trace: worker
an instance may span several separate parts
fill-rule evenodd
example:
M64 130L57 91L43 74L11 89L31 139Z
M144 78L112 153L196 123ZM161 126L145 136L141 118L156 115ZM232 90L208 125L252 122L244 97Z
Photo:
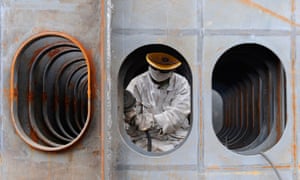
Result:
M146 60L149 65L148 70L132 79L126 89L127 94L126 97L133 96L134 100L129 100L126 106L134 104L133 108L126 108L131 110L125 112L125 121L127 125L127 132L133 143L145 150L149 148L149 138L151 138L151 152L164 152L169 151L177 147L186 137L190 128L189 117L191 111L190 86L186 78L174 71L183 63L171 55L161 52L146 53Z

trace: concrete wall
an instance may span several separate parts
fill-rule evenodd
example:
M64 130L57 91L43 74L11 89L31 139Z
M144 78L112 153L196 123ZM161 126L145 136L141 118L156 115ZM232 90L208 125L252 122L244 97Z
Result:
M101 70L100 56L105 56L99 52L104 47L99 38L104 36L104 32L100 30L101 25L101 11L104 7L104 3L99 0L41 0L37 1L19 0L1 0L1 24L0 28L1 32L0 77L1 101L0 110L1 116L0 125L1 129L0 134L0 179L5 179L9 180L22 179L84 179L88 180L95 179L102 179L101 163L103 160L101 155L100 126L100 93L99 95L100 87ZM58 31L63 32L72 36L82 43L92 60L92 85L94 90L92 96L92 118L91 123L86 133L81 140L69 149L59 152L48 153L33 149L21 140L14 130L11 119L10 106L10 73L13 57L16 51L25 40L34 35L45 31Z
M299 14L297 10L300 6L298 1L290 1L280 0L275 3L265 0L231 0L227 1L193 0L180 1L168 0L164 1L154 0L149 1L129 0L112 0L114 7L112 13L112 32L111 36L112 60L112 104L117 103L119 100L116 95L118 72L124 59L132 52L139 47L150 44L164 44L176 49L186 58L192 70L193 78L193 123L191 133L183 146L171 153L158 157L149 156L138 152L122 137L122 133L112 136L115 140L113 146L118 147L113 160L113 179L276 179L276 175L271 166L260 154L248 156L238 154L229 150L221 144L215 135L212 124L212 74L214 66L220 56L231 47L244 43L255 43L265 46L276 54L281 61L286 72L287 124L285 130L279 142L265 153L270 159L278 171L282 179L298 179L299 166L298 161L298 156L299 99L297 95L299 91L298 85L299 59L298 53L300 49L299 44ZM118 122L113 121L112 129L117 132ZM118 115L112 113L112 119L119 119ZM112 111L118 111L117 107L113 107Z
M263 0L187 0L183 1L167 0L114 0L110 1L100 0L41 0L37 1L19 0L1 0L0 38L1 44L0 61L0 179L143 179L277 179L272 167L261 155L244 156L233 152L225 148L218 140L214 133L212 122L211 82L214 65L222 54L231 47L243 43L258 43L272 50L280 59L286 71L287 124L283 135L278 143L265 153L270 159L283 179L299 179L299 124L300 92L299 85L300 59L298 53L300 49L300 22L300 1L290 0L281 0L274 2ZM78 143L65 151L48 153L32 149L19 138L12 125L10 109L10 72L14 54L21 43L33 35L45 31L61 31L73 36L83 44L92 59L92 120L87 132ZM121 66L126 57L137 48L151 44L162 44L174 48L184 56L192 71L193 79L193 107L192 112L193 122L191 132L187 140L179 149L165 155L156 157L139 153L127 142L119 128L121 116L120 105L122 97L118 92L118 74Z

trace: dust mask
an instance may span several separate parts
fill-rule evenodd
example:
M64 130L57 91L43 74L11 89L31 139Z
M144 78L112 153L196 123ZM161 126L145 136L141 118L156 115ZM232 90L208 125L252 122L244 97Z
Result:
M155 81L160 82L161 82L170 78L172 74L172 71L164 73L162 73L158 70L154 69L150 66L149 68L149 72L151 76Z

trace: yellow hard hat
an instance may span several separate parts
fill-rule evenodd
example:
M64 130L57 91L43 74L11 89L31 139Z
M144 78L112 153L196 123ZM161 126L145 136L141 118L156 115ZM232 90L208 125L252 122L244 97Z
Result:
M181 62L176 58L168 54L161 52L152 52L154 53L150 53L146 54L146 59L149 64L153 67L160 70L173 70L180 66L181 64Z

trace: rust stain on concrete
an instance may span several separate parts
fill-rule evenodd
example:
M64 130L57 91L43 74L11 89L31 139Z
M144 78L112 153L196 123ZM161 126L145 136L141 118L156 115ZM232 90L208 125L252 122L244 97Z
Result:
M293 123L292 132L293 140L292 149L293 165L296 170L297 166L297 144L297 122L297 103L296 84L296 44L296 40L293 38L292 37L291 44L291 68L292 72L291 79L292 99L292 113Z
M277 169L290 169L293 167L289 165L278 165L274 167ZM260 168L268 169L272 168L272 166L263 166Z
M206 169L213 171L218 171L222 170L227 171L241 171L241 168L239 167L221 167L217 165L214 165L210 166ZM276 165L275 168L278 169L290 169L293 167L289 165ZM270 166L250 166L256 169L271 169L274 167Z
M236 171L240 169L239 167L222 167L215 165L211 165L213 166L210 166L206 169L211 170L223 170L232 171Z
M218 170L222 168L217 165L211 165L213 166L209 166L208 169L213 170Z
M101 6L100 11L100 43L99 47L100 57L100 65L101 79L100 90L101 98L106 98L105 97L105 88L106 80L105 57L105 37L106 23L105 4L106 0L101 0L100 5ZM101 120L100 118L101 129L100 136L101 140L100 144L101 144L101 171L101 179L105 179L105 130L105 106L106 100L102 99L100 104L101 108L100 114Z
M29 135L31 139L32 140L37 143L39 141L39 137L38 136L32 128L30 125L30 134Z
M92 50L86 50L86 53L88 57L89 69L89 79L90 85L88 91L88 99L89 97L91 101L90 110L90 118L92 118L94 114L94 106L91 104L93 104L95 99L96 89L97 83L95 73L96 72L95 67L92 60ZM84 147L82 146L84 145L80 144L81 147Z
M241 0L239 1L245 4L258 9L265 13L270 15L285 22L291 24L289 25L300 27L300 24L298 24L294 21L279 14L278 13L271 10L259 4L254 2L251 0ZM295 10L295 5L293 5L292 8L292 10Z
M96 156L96 158L99 154L99 150L95 150L93 151L92 152L93 156Z
M239 171L240 172L235 172L232 174L241 175L252 175L256 176L261 175L261 172L259 171L249 171L245 172Z
M256 176L261 175L261 172L259 171L248 171L246 172L234 172L234 174L241 175L251 175Z
M237 170L239 171L230 172L232 171L224 172L218 172L217 174L227 175L229 176L236 175L240 176L245 175L258 176L262 174L262 172L260 171L249 171Z
M296 5L295 0L291 0L291 5L292 3L291 9L293 13L294 13L296 9Z
M8 101L13 100L13 96L14 98L17 94L17 90L16 89L15 94L11 94L10 89L11 88L3 88L3 91L4 97L8 98Z

